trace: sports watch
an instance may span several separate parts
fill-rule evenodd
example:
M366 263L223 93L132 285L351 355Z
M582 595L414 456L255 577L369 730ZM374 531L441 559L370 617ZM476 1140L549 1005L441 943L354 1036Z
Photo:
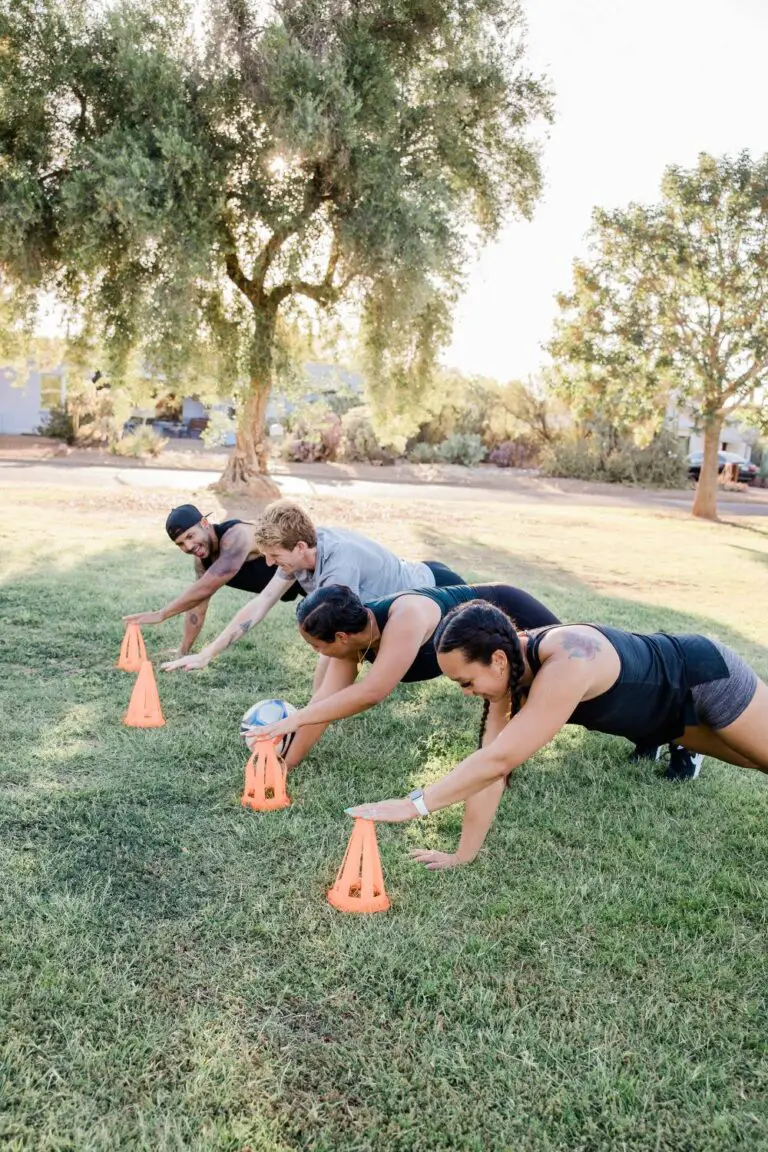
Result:
M408 794L408 798L413 804L417 810L420 816L425 817L430 815L429 811L423 797L423 790L417 789L412 791Z

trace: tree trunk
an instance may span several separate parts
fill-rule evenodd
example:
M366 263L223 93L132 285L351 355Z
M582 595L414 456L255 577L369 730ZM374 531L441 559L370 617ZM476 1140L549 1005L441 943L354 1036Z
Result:
M239 413L235 448L220 479L215 486L216 490L245 492L258 498L271 500L280 496L280 489L268 476L269 447L265 435L266 412L272 385L272 360L276 315L275 311L266 311L254 305L255 329L251 352L251 377L248 391Z
M704 453L693 503L692 514L697 517L713 520L717 520L718 462L718 454L720 434L722 426L722 417L717 414L706 419L704 430Z

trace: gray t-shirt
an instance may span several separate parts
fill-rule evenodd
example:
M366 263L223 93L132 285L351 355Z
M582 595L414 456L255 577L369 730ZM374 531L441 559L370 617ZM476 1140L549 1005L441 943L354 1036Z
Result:
M365 602L397 592L436 586L432 570L420 562L410 562L400 559L381 545L361 534L348 530L320 527L317 531L316 564L314 571L301 570L291 574L281 569L277 570L286 580L295 579L308 594L319 587L335 584L346 585Z

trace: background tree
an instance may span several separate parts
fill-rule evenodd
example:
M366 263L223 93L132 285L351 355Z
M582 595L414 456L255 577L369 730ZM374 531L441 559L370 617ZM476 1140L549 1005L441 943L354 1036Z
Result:
M718 448L723 423L737 413L756 406L768 380L768 155L754 161L746 152L735 159L702 156L691 171L672 166L664 173L661 203L652 206L630 205L626 210L594 212L588 259L575 261L572 292L557 297L561 311L549 349L555 363L556 388L579 419L603 418L618 432L652 420L661 425L669 403L690 408L704 436L704 459L692 509L695 516L716 517Z
M0 269L19 292L20 307L49 291L65 302L84 339L97 338L109 349L109 378L118 379L130 350L140 344L152 372L178 377L203 363L236 395L240 413L236 448L224 478L229 484L251 482L267 469L263 419L272 382L285 354L281 337L309 307L358 318L367 375L377 416L402 419L426 384L450 327L450 312L470 250L494 234L511 211L529 214L541 187L538 155L528 133L536 120L550 117L549 93L523 66L522 19L517 0L282 0L269 6L246 0L212 0L205 9L176 0L112 4L83 0L0 0Z

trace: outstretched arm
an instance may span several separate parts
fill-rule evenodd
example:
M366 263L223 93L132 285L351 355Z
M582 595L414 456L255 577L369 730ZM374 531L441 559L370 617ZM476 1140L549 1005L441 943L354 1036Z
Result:
M424 801L430 813L471 797L496 781L503 780L507 775L548 743L567 722L583 696L585 688L583 666L569 664L567 656L547 661L535 678L526 704L509 722L497 738L465 759L439 781L424 790ZM402 822L415 818L418 814L411 801L406 798L363 805L347 810L351 816L382 822Z
M400 610L396 616L390 619L383 630L379 650L372 668L363 680L325 698L317 700L283 720L259 730L264 737L274 737L293 732L306 725L324 724L355 715L372 707L387 697L399 683L416 656L427 627L423 604L414 604L406 611Z
M203 668L230 645L236 642L262 621L284 594L292 585L293 581L284 579L277 573L262 592L240 609L223 631L196 656L184 657L162 664L161 668L166 671L180 669L189 670Z
M159 623L188 610L207 600L239 571L253 547L252 532L245 523L232 528L222 536L219 555L214 563L182 594L163 608L155 611L136 613L125 616L123 622L149 625Z
M460 840L456 851L451 853L430 849L415 849L410 852L411 857L429 870L445 870L472 862L482 848L497 811L505 790L506 780L502 778L493 782L466 800ZM486 747L498 737L508 722L508 700L491 703L481 746Z

